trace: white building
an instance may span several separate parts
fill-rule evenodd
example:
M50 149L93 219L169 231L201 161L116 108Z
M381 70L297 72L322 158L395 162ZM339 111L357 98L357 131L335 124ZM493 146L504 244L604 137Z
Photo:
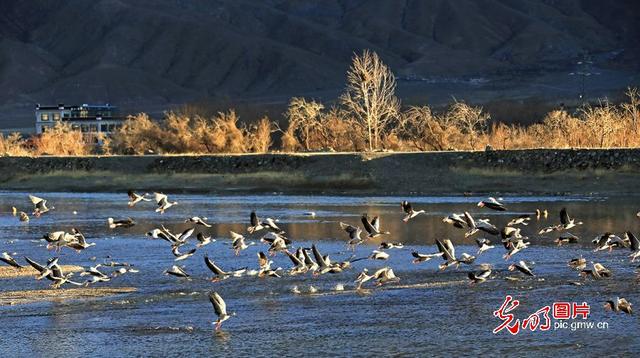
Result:
M43 106L37 103L35 111L36 120L35 124L36 134L45 133L47 129L54 127L57 122L62 121L70 124L73 129L80 130L88 135L96 135L100 133L109 134L121 127L125 118L118 115L118 108L109 104L101 105L90 105L86 104L65 106L63 103L56 106Z

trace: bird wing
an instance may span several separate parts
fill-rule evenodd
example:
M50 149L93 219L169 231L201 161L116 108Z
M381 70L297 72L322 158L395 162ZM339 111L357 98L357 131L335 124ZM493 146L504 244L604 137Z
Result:
M205 255L204 258L205 263L208 268L214 273L217 275L224 275L227 273L220 268L212 261Z
M473 218L469 213L465 211L464 214L465 221L467 225L470 229L473 229L477 227Z
M191 236L195 229L196 228L191 228L187 229L180 234L178 238L179 241L184 241L189 237Z
M348 233L351 234L357 230L358 228L349 224L342 222L339 223L341 228Z
M370 234L372 234L376 232L376 230L374 226L369 222L368 217L365 213L363 216L362 214L361 220L366 231Z
M237 233L233 231L229 231L231 239L234 241L241 238L244 238L243 235Z
M255 211L252 211L250 215L250 222L251 226L258 226L259 224L259 220Z
M32 204L37 205L41 202L45 200L44 199L31 195L29 195L29 198L32 203Z
M376 216L372 219L371 224L375 229L376 232L378 232L380 231L379 226L380 228L380 218L377 216Z
M561 224L565 225L569 223L570 222L570 218L567 212L566 208L562 208L560 212L560 218Z
M443 243L440 239L436 240L436 244L438 248L439 252L440 252L444 255L443 256L447 261L451 261L455 260L454 256L452 254L449 250L447 244Z
M266 224L273 229L278 231L282 231L281 230L277 225L275 222L275 220L271 218L266 218L265 221Z
M640 242L636 236L632 233L629 231L627 232L626 233L626 237L627 236L630 242L630 247L632 251L636 251L640 250Z
M455 248L451 240L450 239L446 239L444 242L453 260L455 260L456 257L455 252Z
M294 265L295 266L303 266L304 264L297 256L289 252L290 251L285 251L286 254L290 259Z
M35 269L40 272L42 272L44 269L45 271L45 266L43 266L35 261L29 258L30 257L25 257L25 260Z
M217 316L222 316L227 315L226 308L226 304L220 295L216 292L211 292L209 295L209 299L213 306L215 312Z
M168 200L168 199L167 195L160 193L155 192L154 195L155 200L158 206L162 206L166 204Z
M321 254L320 252L315 245L314 243L312 246L312 252L317 263L321 265L322 266L328 266L324 258Z

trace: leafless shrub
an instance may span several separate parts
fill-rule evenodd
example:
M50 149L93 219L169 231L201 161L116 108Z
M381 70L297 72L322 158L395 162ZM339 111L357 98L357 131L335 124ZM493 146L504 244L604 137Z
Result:
M7 156L27 156L31 154L27 148L27 144L26 142L19 133L12 133L6 137L0 133L0 155Z
M92 147L85 139L81 130L73 130L69 124L61 122L57 122L54 127L49 128L46 132L35 138L34 155L59 155L80 156L90 154Z
M399 131L400 138L406 142L410 143L410 147L421 151L430 150L446 150L452 148L451 137L457 129L449 123L450 116L436 116L428 106L413 106L403 113Z
M463 102L455 101L444 115L446 117L445 122L456 127L465 138L469 146L469 149L476 149L479 137L485 133L487 121L491 117L486 113L484 113L482 107L473 107Z

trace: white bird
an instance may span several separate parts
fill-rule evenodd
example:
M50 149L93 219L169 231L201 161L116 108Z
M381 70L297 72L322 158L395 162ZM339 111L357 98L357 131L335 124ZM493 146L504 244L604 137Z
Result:
M224 280L230 277L241 277L247 271L246 267L228 272L221 269L214 261L210 260L208 256L204 255L204 260L207 267L213 272L215 276L210 280L213 282L218 282L216 281Z
M523 225L527 226L531 218L529 214L523 214L511 220L507 225L508 226Z
M375 285L380 286L388 282L396 282L400 280L400 278L398 278L390 267L384 267L374 272L373 276L377 281Z
M175 201L171 202L168 200L168 196L164 194L155 192L157 193L154 193L155 201L157 204L156 212L160 212L162 214L169 208L173 206L178 204L179 203Z
M295 255L289 252L290 251L285 251L285 254L289 257L293 264L293 267L289 271L289 275L295 275L307 272L308 269L304 262L304 256L302 253L303 248L298 248Z
M370 259L379 260L387 260L390 256L389 254L383 251L375 250L373 250L371 255L369 257Z
M229 231L232 240L232 244L231 245L235 252L235 255L238 256L240 252L241 251L246 249L250 246L255 244L255 242L251 242L248 244L245 243L245 238L244 236L233 231Z
M110 281L110 277L99 271L99 267L103 266L100 264L95 265L97 266L93 266L81 273L80 272L80 276L91 276L90 280L86 281L84 285L94 284L100 282L106 282Z
M414 258L413 263L416 264L428 261L435 257L440 257L444 254L442 252L431 254L423 254L416 252L418 251L414 251L413 250L412 255Z
M196 250L195 248L190 250L186 252L181 253L179 250L179 246L173 246L172 248L172 252L175 257L174 261L179 261L184 260L190 257L195 254Z
M436 244L439 251L442 255L442 257L445 261L445 263L439 265L439 269L442 270L446 269L449 265L458 265L458 261L455 255L455 248L452 243L450 239L441 240L437 239Z
M513 240L503 241L503 244L507 252L503 257L506 260L510 259L512 256L524 249L528 247L531 244L528 242L526 242L521 239L518 239L514 241Z
M467 277L471 280L470 284L476 284L484 282L489 278L492 272L493 271L489 268L485 268L487 269L484 269L479 272L469 272Z
M517 270L528 276L536 276L523 260L521 260L516 264L511 264L508 268L509 271L513 271Z
M164 272L167 275L172 275L178 277L185 278L189 278L190 276L183 268L176 265L173 265L172 267Z
M442 221L448 224L450 224L457 228L462 229L463 229L467 226L467 222L466 221L463 217L464 214L459 214L453 213L448 216L444 218L443 219Z
M623 312L628 314L632 314L633 312L632 308L632 304L628 302L625 298L616 297L616 299L605 302L604 307L604 308L608 310L612 310L614 312Z
M506 211L506 207L501 203L493 197L490 197L486 200L481 201L476 205L479 207L486 207L493 210L500 211Z
M150 201L152 200L145 197L149 194L145 193L142 195L140 195L136 193L131 190L128 190L128 195L129 199L128 204L129 207L133 207L138 203L142 201Z
M34 210L32 214L38 217L47 212L50 210L46 205L47 204L47 200L32 195L28 195L30 200L34 206ZM51 207L52 210L55 207Z
M608 232L597 237L592 241L596 246L593 252L608 250L611 252L614 248L621 247L626 247L627 243L623 239L616 235Z
M231 317L227 312L226 304L220 295L216 292L211 292L209 295L209 299L213 306L215 312L218 318L215 323L215 329L216 331L220 329L223 322L227 320Z
M584 223L580 222L576 222L575 219L571 218L568 214L566 208L562 208L560 214L560 219L562 227L565 230L571 229L577 225L580 225Z
M275 220L271 218L267 218L263 221L260 220L255 212L256 211L252 211L250 215L250 225L247 229L248 233L253 233L259 231L263 229L267 229L271 231L283 235L284 231L278 227Z
M412 206L408 201L404 201L401 203L401 207L405 214L406 214L404 218L403 217L403 222L407 223L409 220L421 214L427 213L423 210L415 211Z
M380 220L378 216L375 216L370 222L367 214L363 214L361 218L364 227L368 234L368 238L374 238L381 235L390 234L390 232L386 231L380 231Z
M488 239L484 238L478 238L477 237L476 242L479 248L477 253L478 255L490 249L494 248L494 247Z
M362 285L366 282L372 279L374 276L368 274L368 269L364 268L362 272L359 274L354 282L355 283L357 284L356 288L357 290L361 289Z
M133 219L129 217L125 219L118 220L114 220L114 219L110 217L106 220L108 221L108 225L110 229L113 229L118 227L129 228L135 225L136 223Z
M349 236L349 240L347 244L348 249L355 251L356 246L364 242L364 241L361 237L362 230L358 227L343 222L339 222L341 227Z
M196 245L197 248L199 248L207 245L213 242L215 242L217 241L210 236L206 236L201 232L200 232L196 235L196 240L197 238L198 242Z
M195 217L191 217L185 220L185 223L189 223L188 222L192 223L196 225L201 225L208 228L212 227L213 226L204 221L208 219L206 218L201 218L197 216L193 216Z
M379 248L380 250L393 249L400 249L404 248L404 244L399 242L381 242Z

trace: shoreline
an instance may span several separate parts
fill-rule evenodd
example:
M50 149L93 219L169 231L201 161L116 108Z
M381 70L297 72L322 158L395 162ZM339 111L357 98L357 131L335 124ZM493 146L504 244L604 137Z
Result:
M554 150L540 149L534 150L384 153L324 153L149 156L27 157L0 157L0 187L4 190L78 192L118 192L130 189L182 193L250 194L263 193L302 194L395 195L446 195L487 194L564 195L635 194L640 181L640 149L575 149Z

